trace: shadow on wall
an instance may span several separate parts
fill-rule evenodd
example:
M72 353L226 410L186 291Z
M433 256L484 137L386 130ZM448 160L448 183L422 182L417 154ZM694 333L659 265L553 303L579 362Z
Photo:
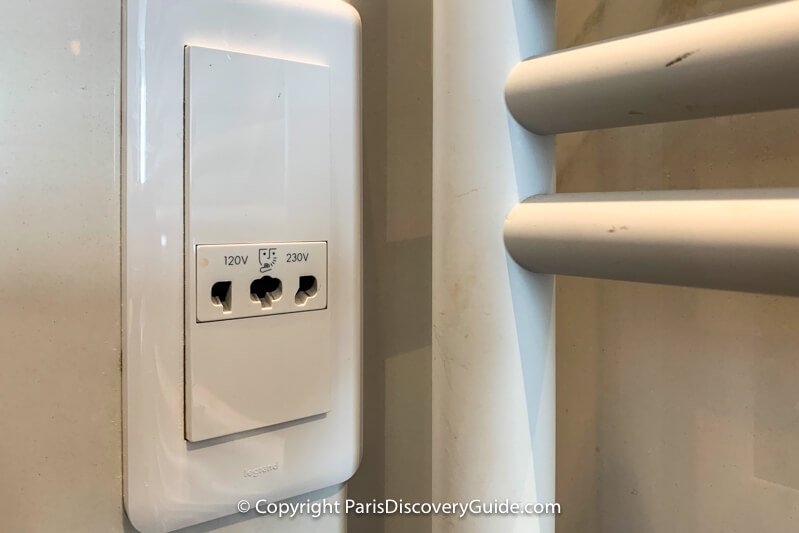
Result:
M351 0L361 15L363 35L364 269L364 339L363 458L360 469L348 485L348 497L360 501L389 498L422 501L431 500L431 419L432 415L431 314L432 75L431 71L432 3L425 0ZM431 532L430 517L394 516L349 516L349 533Z

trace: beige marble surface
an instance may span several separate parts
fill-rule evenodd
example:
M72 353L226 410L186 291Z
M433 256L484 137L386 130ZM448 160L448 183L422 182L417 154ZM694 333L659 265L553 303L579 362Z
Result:
M559 533L630 533L799 531L799 299L566 278L557 279L557 440L557 493L565 513L556 521ZM799 110L564 135L557 137L558 192L707 188L799 186ZM559 0L558 39L562 48L762 3L753 0Z
M103 532L122 530L119 233L119 175L118 168L120 1L58 0L38 3L4 2L0 6L0 87L0 278L0 511L0 531L37 532L70 531Z

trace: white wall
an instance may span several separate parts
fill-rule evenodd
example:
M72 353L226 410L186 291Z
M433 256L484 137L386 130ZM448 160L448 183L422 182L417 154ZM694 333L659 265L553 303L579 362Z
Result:
M553 174L553 138L532 136L513 122L505 107L503 93L506 76L521 58L549 50L554 46L554 3L547 0L500 2L485 0L438 0L434 1L433 94L433 501L458 501L506 499L524 502L554 502L554 351L551 277L528 274L507 259L502 240L502 227L507 212L523 197L551 190ZM489 517L435 518L432 529L437 532L554 531L554 517L493 516Z

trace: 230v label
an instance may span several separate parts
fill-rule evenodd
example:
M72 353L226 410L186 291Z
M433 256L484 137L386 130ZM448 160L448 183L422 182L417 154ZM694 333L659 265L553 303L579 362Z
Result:
M306 253L287 253L286 258L287 263L298 262L302 262L307 261L309 257L309 253L305 252Z

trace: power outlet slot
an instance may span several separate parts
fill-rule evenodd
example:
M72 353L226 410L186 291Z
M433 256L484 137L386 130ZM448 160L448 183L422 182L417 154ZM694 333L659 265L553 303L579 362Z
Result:
M218 281L211 286L211 299L213 304L222 308L222 313L230 313L232 300L231 281Z

